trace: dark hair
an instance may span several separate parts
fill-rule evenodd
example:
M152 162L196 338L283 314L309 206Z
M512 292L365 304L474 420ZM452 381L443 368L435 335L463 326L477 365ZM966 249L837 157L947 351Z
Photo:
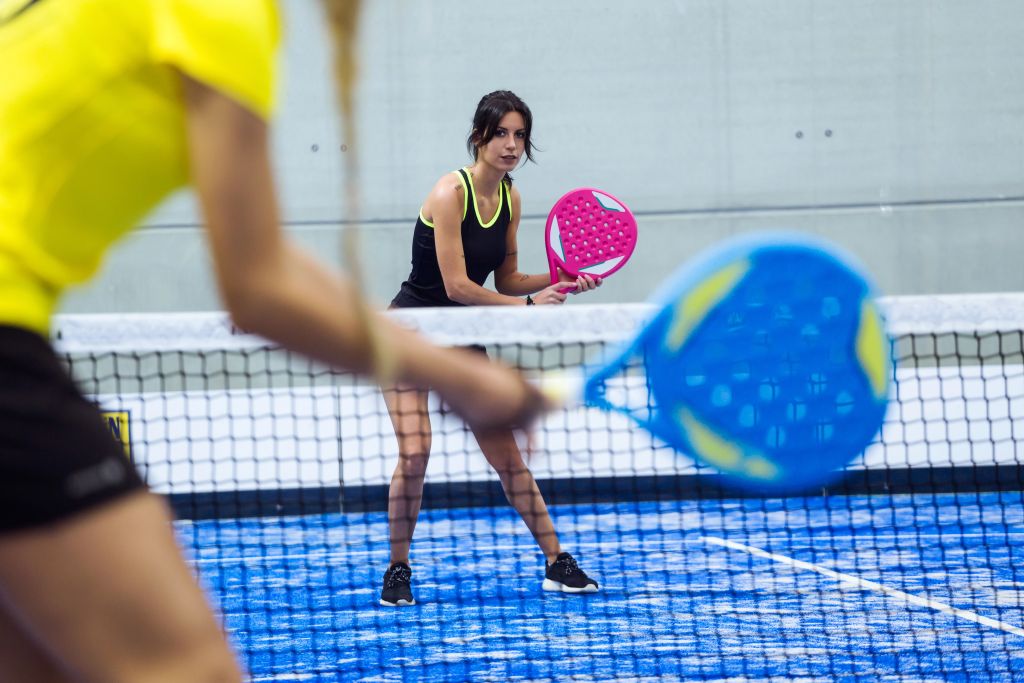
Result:
M478 147L485 145L491 141L496 133L501 119L508 113L513 111L517 112L523 117L525 130L524 141L525 157L532 162L534 148L531 141L532 123L532 114L525 102L511 91L499 90L483 96L478 104L473 119L471 131L467 139L467 149L475 161L478 154ZM511 184L513 178L506 173L505 179Z

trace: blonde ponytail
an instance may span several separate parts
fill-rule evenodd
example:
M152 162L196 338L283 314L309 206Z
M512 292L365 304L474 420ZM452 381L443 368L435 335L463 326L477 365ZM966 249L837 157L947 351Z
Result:
M354 142L354 98L353 91L358 75L358 67L356 55L358 27L361 8L361 0L323 0L332 42L333 68L338 101L345 133L348 138Z
M345 177L344 198L348 221L341 234L342 261L351 278L354 287L353 308L365 334L365 342L370 358L371 373L382 386L392 383L397 373L397 358L390 340L386 337L369 306L363 288L363 277L360 260L359 224L361 217L357 127L354 91L358 79L357 38L361 6L361 0L322 0L327 18L331 39L331 49L336 95L341 119L343 139L347 141L343 148Z

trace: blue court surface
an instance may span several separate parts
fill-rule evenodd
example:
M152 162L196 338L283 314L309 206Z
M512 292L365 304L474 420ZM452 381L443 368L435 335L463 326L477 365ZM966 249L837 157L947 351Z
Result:
M380 512L179 523L179 532L254 681L674 681L703 680L1024 681L1024 508L1020 491L999 493L821 497L772 500L708 500L554 506L551 511L563 545L601 585L600 594L577 596L541 592L543 560L524 525L509 507L423 510L413 548L415 607L383 608L377 602L388 555L386 516Z

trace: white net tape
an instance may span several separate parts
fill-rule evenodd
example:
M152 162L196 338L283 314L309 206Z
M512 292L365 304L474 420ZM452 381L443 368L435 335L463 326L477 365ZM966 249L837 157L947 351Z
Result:
M655 312L650 304L573 304L557 307L470 307L391 310L387 316L441 344L541 344L591 342L612 342L626 339ZM56 316L52 334L59 349L69 353L115 351L131 351L241 349L265 346L269 343L235 328L224 312L200 313L67 315ZM988 332L1019 330L1024 324L1024 293L887 297L879 299L890 335Z

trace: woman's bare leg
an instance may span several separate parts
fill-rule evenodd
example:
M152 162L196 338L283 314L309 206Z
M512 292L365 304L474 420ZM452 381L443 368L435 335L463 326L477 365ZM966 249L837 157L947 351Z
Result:
M34 683L70 683L74 680L58 663L57 659L27 634L22 626L14 620L13 616L0 607L0 681L30 681Z
M498 474L507 499L525 522L545 556L548 563L553 563L561 551L558 537L541 493L532 474L525 464L512 432L508 431L490 432L474 432L480 447L488 462Z
M384 390L385 399L398 441L399 458L389 489L388 513L390 542L390 560L392 564L399 562L409 563L410 547L421 505L425 473L431 446L431 428L427 404L427 391L405 386Z
M139 492L95 508L57 524L0 536L0 608L4 625L19 625L25 639L40 644L41 650L27 651L24 660L6 662L11 667L39 666L39 652L49 652L55 665L71 673L71 679L100 683L234 683L243 679L222 631L177 544L165 503L153 494ZM6 675L3 680L24 680Z

